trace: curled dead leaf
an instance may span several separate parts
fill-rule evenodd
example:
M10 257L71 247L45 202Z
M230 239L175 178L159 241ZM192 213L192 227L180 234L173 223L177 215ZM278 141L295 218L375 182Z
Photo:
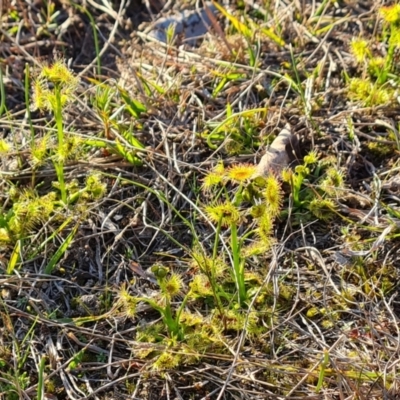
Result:
M254 177L260 176L264 177L271 173L278 174L285 168L289 166L297 157L295 155L299 153L298 148L298 138L292 134L289 123L285 125L285 126L271 144L269 148L260 161L255 172Z

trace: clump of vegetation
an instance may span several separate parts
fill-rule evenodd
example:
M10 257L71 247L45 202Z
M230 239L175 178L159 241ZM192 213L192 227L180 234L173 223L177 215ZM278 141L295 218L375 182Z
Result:
M350 79L348 92L350 99L363 102L367 106L375 106L395 101L398 87L398 70L396 66L395 58L396 51L400 46L400 4L392 4L394 5L381 7L379 10L379 15L382 25L382 32L379 39L385 48L382 56L378 51L374 49L373 42L376 38L368 40L362 37L352 39L351 44L351 50L358 65L362 72L360 77L354 77Z
M80 398L279 398L323 397L371 399L392 398L399 385L397 309L399 198L398 166L399 124L396 108L399 86L400 5L369 2L362 6L330 2L301 5L263 2L231 2L196 7L208 21L204 37L187 40L178 23L165 28L166 43L156 42L153 28L163 14L186 9L179 18L185 18L196 9L188 2L142 5L122 1L119 11L111 4L90 2L83 6L67 0L63 2L11 2L0 10L2 53L0 64L0 397L9 399ZM276 152L280 161L261 170L259 160ZM292 141L275 146L284 126Z

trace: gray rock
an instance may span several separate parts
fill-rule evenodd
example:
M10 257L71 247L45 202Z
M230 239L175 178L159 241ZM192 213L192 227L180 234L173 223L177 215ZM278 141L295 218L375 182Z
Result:
M160 18L153 26L149 34L151 36L162 42L167 43L167 36L166 32L169 26L174 25L175 27L175 37L179 35L182 39L182 42L191 46L196 46L197 40L207 33L212 25L209 17L205 9L203 7L202 9L193 11L185 10L177 14L167 17ZM215 15L216 7L210 3L211 4L207 4L209 10Z

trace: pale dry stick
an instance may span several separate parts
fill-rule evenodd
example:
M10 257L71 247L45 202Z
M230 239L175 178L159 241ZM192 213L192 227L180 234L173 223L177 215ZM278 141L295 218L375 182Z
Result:
M85 350L88 349L88 350L97 354L106 356L110 357L111 354L112 356L112 352L108 350L106 350L96 345L92 345L90 342L88 343L81 342L74 333L70 331L70 332L67 333L67 337L72 340L81 347ZM113 356L114 357L112 358L118 362L124 362L125 360L124 358ZM113 345L114 343L115 339L114 335L113 338L108 340L110 340ZM73 358L72 356L70 360L74 359Z
M391 174L395 172L399 172L400 170L400 166L396 167L394 167L389 169L389 170L381 172L378 174L383 176Z
M312 108L311 100L314 84L314 77L315 76L311 75L306 80L306 85L304 93L304 98L305 102L304 106L305 110L305 115L307 119L307 121L311 118L311 114Z
M167 43L167 47L168 46L165 53L163 57L162 56L163 59L161 63L161 67L158 69L157 70L158 75L155 83L156 83L158 86L162 75L164 77L162 78L169 77L169 74L167 74L167 69L164 73L164 71L168 58L169 47L172 47L172 43ZM178 77L178 75L174 78L175 79L179 78ZM173 79L169 79L172 80L173 82Z
M172 167L172 159L170 154L170 150L168 140L168 133L176 118L177 120L177 114L176 112L174 116L171 121L171 122L167 128L167 130L165 130L162 123L157 118L157 122L159 127L162 134L162 138L160 143L155 150L157 150L162 146L163 146L167 161L168 169L170 171Z
M18 43L18 45L21 38L21 34L25 24L24 18L23 20L22 18L18 25L17 32L15 38L16 43Z
M165 373L165 378L164 376L165 382L165 386L164 384L167 399L165 400L171 400L170 395L170 391L169 380L171 380L168 373ZM178 400L177 398L173 400Z
M266 336L273 333L273 331L283 326L286 326L291 320L302 312L306 307L301 308L303 309L297 310L296 307L298 303L298 297L295 301L289 314L285 319L273 328L272 328L263 335ZM296 324L296 328L306 333L307 332L301 329L300 329ZM274 355L276 355L275 352L275 348L274 351ZM287 353L285 353L286 357Z
M398 317L393 313L393 309L394 307L390 305L391 301L396 299L397 295L397 293L393 294L392 296L388 303L384 297L383 295L382 300L385 306L389 313L392 317L394 322L394 326L396 330L397 334L394 338L396 345L395 353L399 353L400 351L400 343L396 338L400 338L400 322Z
M286 91L285 95L282 102L279 107L279 111L276 122L275 127L278 127L279 123L280 123L284 105L286 102L287 97L288 97L290 92L292 88L292 81L287 82L288 83L288 87ZM273 89L271 93L271 97L276 89L277 89L280 83L284 82L284 80L282 78Z
M124 201L120 203L117 207L111 209L111 210L107 215L104 221L104 222L109 219L120 209L126 206L130 200L134 200L134 198L130 198L128 199L124 199ZM111 247L111 248L115 248L115 245L122 239L124 234L132 225L133 224L129 223L122 229L121 229L119 233L115 235L113 243ZM135 213L133 219L139 215L143 208L143 204L141 205L135 209Z
M386 380L387 370L396 367L394 366L400 362L399 354L400 350L400 342L397 340L395 340L396 344L396 348L393 352L392 350L392 355L386 363L384 369L384 384L386 387ZM399 323L400 321L399 320L393 312L393 308L390 305L391 300L394 300L397 295L395 293L389 301L388 303L382 295L382 300L389 314L392 316L393 320L393 325L394 325L397 332L397 339L400 335ZM393 359L395 360L390 364L388 363Z
M389 342L395 346L390 346L385 343L384 346L388 354L391 354L390 358L387 360L387 364L395 357L399 357L400 348L400 344L398 339L399 331L399 318L395 316L389 303L394 299L396 295L393 295L388 303L382 296L385 307L393 319L393 326L395 327L397 335L387 332L387 329L384 329L383 333ZM394 363L392 364L397 364L397 359Z
M288 215L283 232L281 236L281 238L285 238L286 234L289 229L290 231L292 227L291 223L292 219L293 204L293 196L294 195L290 194L288 200L288 206L287 211L288 209ZM288 239L293 235L294 237L295 233L293 232L291 232L288 237L287 239ZM307 227L309 226L308 224Z
M160 199L159 199L157 195L161 209L161 222L157 223L158 226L148 224L146 220L147 218L147 204L149 200L147 198L146 200L142 202L141 206L143 211L142 216L142 221L144 226L143 231L147 228L155 231L155 232L142 255L146 254L148 249L150 248L152 244L160 233L165 233L164 229L161 228L165 225L166 218L165 215L164 206L164 202Z
M212 396L218 392L219 388L217 388L213 390L204 397L199 400L208 400L213 397L210 396Z
M118 12L118 15L116 12L108 2L104 0L102 0L103 4L105 4L105 6L103 6L99 4L93 0L87 0L90 5L96 9L97 9L109 15L115 20L119 20L121 16ZM121 23L122 21L123 20L119 21Z
M305 24L306 25L310 25L312 21L311 20L315 13L316 5L316 0L312 0L311 3L311 8L310 15L308 19ZM328 1L328 5L330 4Z
M94 390L91 385L90 382L90 378L89 378L85 375L81 377L80 376L80 381L83 381L85 383L86 387L88 393L91 394L95 391ZM102 400L99 397L95 396L95 400ZM86 399L86 396L85 397Z
M327 74L325 80L325 90L327 94L330 87L331 77L333 72L335 72L337 68L336 64L333 59L330 53L325 53L328 54L329 62L329 66ZM330 48L330 44L328 47L328 51Z
M293 18L293 13L295 10L294 6L294 1L288 2L281 1L279 0L275 0L274 11L273 16L274 14L274 20L276 20L276 24L281 24L283 25L285 21L283 20L292 17L290 21L292 25L294 21Z
M190 152L195 148L196 144L197 126L198 121L197 117L195 117L193 122L193 126L191 132L190 148L189 146L183 156L184 161L186 159L187 161L188 155L189 155L193 154ZM184 165L183 163L185 163L187 166L187 162L183 161L181 161L181 164ZM191 165L193 168L193 164L191 163L188 164ZM204 109L203 111L203 117L204 115Z
M144 3L147 11L151 17L152 20L155 21L156 17L152 11L151 6L151 1L147 0L144 0Z
M389 130L393 132L394 132L398 149L400 149L400 134L393 123L388 122L381 119L376 119L375 122L375 124L386 127Z
M191 105L192 103L192 98L194 102L196 102L199 107L200 113L201 111L202 120L204 121L206 120L206 116L204 108L205 108L203 104L200 99L194 91L192 92L191 93L191 97L188 104ZM194 133L196 132L195 127L193 127L194 131Z
M212 371L212 375L207 372L201 375L213 382L215 386L219 386L204 397L199 400L208 400L213 397L212 396L217 393L220 389L225 380L216 375L218 371L220 375L226 374L224 369L220 368L215 367L217 366L213 366ZM230 382L227 386L231 387L231 386ZM237 390L237 388L233 387L231 388Z
M360 29L360 37L366 37L366 36L363 24L361 20L362 18L367 16L369 17L375 14L376 15L377 10L385 4L385 0L377 0L379 1L374 1L373 0L372 5L371 10L364 13L359 14L357 19L356 22L358 25ZM379 18L376 18L374 26L372 33L370 37L376 38L378 34L377 32L380 27L382 26Z
M326 346L325 338L317 324L314 321L310 320L308 322L304 316L300 314L300 317L303 323L307 328L308 333L309 332L315 343L319 343L317 344L322 347L322 348ZM314 326L315 330L319 333L320 337L319 339L318 336L317 336L310 325L310 324Z
M212 370L214 367L215 366L207 365L204 367L202 367L196 368L192 370L183 372L184 377L186 375L200 374L207 371Z
M302 319L304 324L307 328L307 329L317 343L321 346L326 346L326 344L324 341L324 337L319 328L311 319L310 323L313 325L320 335L321 339L322 337L321 341L318 339L307 322L307 321L301 314L300 317ZM303 240L305 241L304 234L304 229L302 229ZM325 294L325 290L324 288L324 292ZM325 297L324 295L324 299L325 301Z
M135 60L139 57L136 57L136 50L133 50L132 55L129 61L126 56L118 51L120 57L124 62L126 67L127 66L128 66L128 70L133 73L132 74L136 82L136 88L138 88L140 92L140 93L144 99L144 102L147 108L150 108L147 98L145 95L145 92L143 83L139 78L136 71L131 62L131 60ZM124 82L126 78L122 78L122 82ZM121 82L121 78L120 76L119 82ZM122 86L124 86L123 83Z
M177 153L177 146L176 142L173 142L172 147L173 159L173 163L175 168L177 172L181 175L182 173L180 169L178 164Z
M314 247L310 246L304 246L306 247L301 247L294 250L294 252L306 251L313 260L317 260L319 264L326 276L326 277L332 286L333 290L340 296L342 296L341 292L340 291L337 287L332 278L319 251L319 250Z
M59 376L67 393L69 399L74 400L78 400L82 399L81 395L85 398L86 397L85 395L75 383L75 382L72 376L71 378L68 373L67 368L63 369L59 369ZM80 395L79 397L74 397L77 396Z
M186 184L188 176L192 174L191 173L190 171L189 173L181 176L181 179L179 179L179 189L178 187L179 193L175 193L171 201L171 205L175 208L178 209L178 203L180 200L180 194L183 190ZM170 216L170 221L172 221L172 216Z
M326 286L324 283L323 290L323 301L326 308L327 309L329 309L329 305L327 304L326 303ZM305 232L303 224L301 222L301 232L304 244L308 243L307 242L305 236ZM324 339L324 337L319 328L312 320L310 320L311 324L313 324L318 332L319 332L321 337L322 337L322 343ZM307 324L306 320L301 316L305 325L306 325L309 331L311 332L311 330ZM314 339L317 341L318 341L316 338Z
M267 15L267 10L263 8L263 7L258 4L257 4L256 0L243 0L244 3L250 7L261 13L265 16Z
M94 239L96 243L95 254L95 258L94 260L97 266L98 274L98 282L102 282L103 280L103 263L101 259L100 242L100 240L98 236L97 235ZM94 230L93 228L94 233L98 233L97 232L95 225L96 224L92 224L94 225Z
M103 231L105 230L105 226L110 219L111 224L111 217L119 211L119 209L123 207L128 204L135 199L135 195L134 197L126 198L123 202L118 200L113 199L109 196L107 196L100 204L96 204L96 208L100 205L106 201L113 201L117 203L117 205L111 209L111 210L103 219L100 229ZM119 177L123 174L119 173L118 176Z
M328 1L329 2L322 3L324 8L320 14L316 26L315 24L314 30L316 30L322 25L320 24L324 24L323 16L324 17L326 12L331 5L332 4ZM311 16L309 20L310 21L306 21L311 23ZM308 23L304 25L309 25ZM345 16L344 18L346 18ZM321 21L322 19L322 23Z
M287 318L281 323L271 328L265 335L271 334L273 336L276 329L277 329L281 326L284 325L292 318L296 315L300 313L302 310L297 310L297 305L299 304L300 294L300 290L299 285L297 285L296 289L296 296L295 296L291 310L287 313ZM300 282L300 272L298 266L296 262L293 263L297 266L296 270L297 276L297 281ZM274 356L276 356L275 348L274 345L272 351L273 349ZM276 304L275 297L277 297L278 296L274 296L274 307L276 307L275 302ZM273 293L279 293L279 290L274 288L275 292ZM285 242L287 242L288 238Z
M115 177L114 182L114 183L107 196L110 198L117 190L118 184L120 183L121 179L121 173L120 173Z
M135 387L134 391L131 396L131 397L129 398L133 400L137 398L138 397L136 397L139 390L142 378L142 376L139 376L137 381L134 386Z
M115 340L115 333L112 337L110 345L110 348L108 356L108 364L106 369L107 373L107 375L111 380L115 380L113 379L117 378L120 368L117 369L115 373L116 374L113 374L111 369L113 362L113 355Z
M304 29L304 33L315 43L318 44L317 46L312 53L308 56L306 60L302 60L299 65L299 67L304 68L317 53L320 49L322 47L326 54L330 45L329 44L327 48L325 44L325 43L333 30L333 27L328 31L324 37L320 40L313 35L303 26L301 27Z
M279 284L278 280L279 280L278 274L272 274L271 272L271 278L273 286L273 293L274 293L272 306L271 313L273 315L275 314L277 307L278 300L279 294ZM271 327L270 331L269 331L272 338L271 342L275 344L275 337L276 329L278 329L274 326L274 322L272 317L271 320ZM274 255L273 261L275 261L275 266L276 270L278 268L278 264L276 260L278 259L278 255ZM284 250L284 246L282 242L281 253L279 254L282 254ZM272 346L274 355L276 357L275 346ZM271 269L271 265L270 263L270 267ZM267 283L266 281L265 284Z
M348 71L348 63L345 62L339 50L335 48L334 51L340 62L342 66L345 76L350 76L349 72ZM379 106L375 107L374 106L374 110L376 110L380 107ZM347 90L345 89L341 89L342 92L344 92ZM343 113L342 111L339 115ZM354 110L353 111L354 113Z
M175 0L167 0L162 9L163 12L169 11L170 9L174 4Z
M369 219L373 213L375 217L374 221L376 226L379 225L378 217L379 205L379 200L381 193L382 183L377 174L373 170L373 182L374 184L371 189L373 195L374 201L373 207L371 209L360 222L362 224Z
M80 77L84 76L93 66L96 62L98 58L99 60L105 52L106 52L112 41L113 41L117 31L117 29L119 25L119 20L124 10L125 4L125 0L121 0L120 7L118 13L118 18L115 19L115 23L111 31L108 39L99 53L78 75Z
M318 44L315 50L308 56L306 60L302 61L301 60L300 66L305 67L310 61L317 53L320 49L322 47L325 52L325 57L327 53L328 55L330 44L326 45L325 43L332 32L334 28L334 27L331 28L321 40L318 40L320 39L314 37L304 26L301 27L303 27L305 31L304 33L310 38L316 38L311 40L315 41L313 42Z

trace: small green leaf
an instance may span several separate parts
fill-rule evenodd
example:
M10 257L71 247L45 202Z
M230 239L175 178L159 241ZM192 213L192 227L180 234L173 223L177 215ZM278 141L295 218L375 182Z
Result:
M18 240L15 245L14 249L9 261L6 272L8 274L12 274L16 266L19 261L20 257L21 244L21 240Z
M244 24L232 15L219 4L217 2L213 1L213 5L230 21L237 31L244 35L245 37L250 38L252 35L252 31Z
M140 149L144 149L145 147L132 133L130 130L128 130L124 132L123 131L122 135L129 143L130 144L136 148Z
M119 92L126 105L126 109L130 112L133 117L138 118L140 117L141 113L145 112L147 111L147 107L143 104L136 100L131 98L125 90L119 87L118 88Z
M50 275L52 272L55 266L67 249L68 247L71 243L77 231L80 224L81 223L77 223L70 233L58 249L51 258L44 271L44 273Z
M285 41L275 34L271 28L261 28L261 32L266 35L269 39L273 40L275 43L281 47L285 46Z
M94 147L101 148L106 148L108 146L106 142L102 140L90 139L86 140L85 139L84 144L86 144Z
M135 155L134 151L130 150L127 150L116 138L115 143L116 149L118 153L126 159L126 160L134 165L138 166L142 166L143 164L142 160L138 157Z

